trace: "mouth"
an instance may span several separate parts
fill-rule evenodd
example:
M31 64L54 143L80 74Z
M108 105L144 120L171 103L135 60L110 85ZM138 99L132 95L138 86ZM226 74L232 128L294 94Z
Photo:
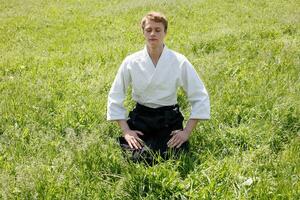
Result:
M157 41L159 39L151 38L153 39L149 39L149 41Z

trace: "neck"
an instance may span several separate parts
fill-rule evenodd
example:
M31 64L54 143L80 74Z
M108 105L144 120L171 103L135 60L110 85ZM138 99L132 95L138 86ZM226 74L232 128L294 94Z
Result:
M147 50L151 58L156 60L157 59L159 58L162 53L164 46L164 44L154 47L152 47L147 45Z

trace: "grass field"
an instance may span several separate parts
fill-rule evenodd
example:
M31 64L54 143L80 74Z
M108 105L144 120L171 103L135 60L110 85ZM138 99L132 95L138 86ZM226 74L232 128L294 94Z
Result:
M116 0L90 1L70 0L61 1L9 0L0 0L0 191L0 199L187 199L300 199L300 21L300 2L296 0L285 1L281 0L266 1L176 0ZM210 95L212 115L211 120L200 123L190 138L191 150L188 155L150 167L140 164L126 163L115 140L121 133L116 124L106 122L106 105L107 95L117 70L125 56L143 48L144 43L139 24L141 17L150 10L163 11L171 22L166 42L168 47L185 55L193 64L204 82ZM187 120L190 108L183 92L179 91L178 99ZM134 104L129 97L125 103L129 110Z

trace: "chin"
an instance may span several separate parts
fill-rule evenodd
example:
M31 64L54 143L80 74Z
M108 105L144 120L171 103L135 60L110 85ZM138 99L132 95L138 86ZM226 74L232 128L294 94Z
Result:
M164 44L161 44L156 41L154 42L149 42L146 44L150 47L157 47L162 45Z

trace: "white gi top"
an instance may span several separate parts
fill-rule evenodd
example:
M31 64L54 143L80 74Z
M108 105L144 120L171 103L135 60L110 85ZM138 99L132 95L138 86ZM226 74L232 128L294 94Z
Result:
M208 94L204 86L195 69L185 56L169 49L165 45L156 67L155 67L148 53L146 45L144 49L126 57L120 67L113 83L108 96L107 113L107 120L114 120L127 119L127 112L123 104L128 86L132 86L132 96L133 100L145 106L153 108L177 104L177 91L178 87L182 87L185 92L192 107L190 117L192 119L210 119L210 104Z

